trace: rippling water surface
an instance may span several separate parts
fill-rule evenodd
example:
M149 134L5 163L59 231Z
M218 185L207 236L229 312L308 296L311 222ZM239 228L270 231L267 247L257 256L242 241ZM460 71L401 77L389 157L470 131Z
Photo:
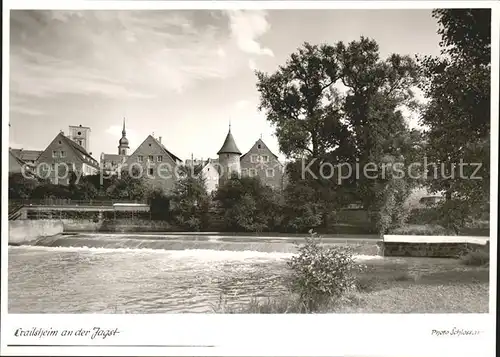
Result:
M252 297L275 296L284 290L280 277L285 265L285 259L293 255L286 242L279 244L281 251L272 251L273 246L262 246L256 243L249 243L231 246L214 243L211 250L206 242L196 245L191 242L169 242L166 249L157 249L160 245L154 237L134 238L78 235L74 237L59 237L46 242L49 246L31 246L9 247L9 313L121 313L212 312L219 302L221 294L227 297L227 304L241 304ZM155 249L135 247L153 245ZM222 250L226 247L233 250ZM182 246L188 249L181 250Z

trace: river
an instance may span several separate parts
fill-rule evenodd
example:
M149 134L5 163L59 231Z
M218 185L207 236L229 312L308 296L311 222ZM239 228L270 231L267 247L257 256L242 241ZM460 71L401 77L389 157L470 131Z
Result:
M243 304L253 297L271 297L284 293L282 279L286 259L292 256L294 249L293 242L275 238L258 240L187 236L167 239L158 235L76 234L70 236L62 235L42 240L37 245L9 247L9 262L8 300L10 313L156 313L213 312L224 296L228 305ZM359 259L380 258L375 256L358 256Z

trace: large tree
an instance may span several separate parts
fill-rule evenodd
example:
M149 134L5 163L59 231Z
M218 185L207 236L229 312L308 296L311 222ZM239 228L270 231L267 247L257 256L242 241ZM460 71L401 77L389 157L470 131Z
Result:
M209 204L209 196L206 189L205 180L201 173L202 166L179 166L178 171L180 176L176 182L172 193L170 196L170 211L175 223L186 229L194 231L198 231L204 228L207 224Z
M405 162L414 155L410 153L415 146L406 139L418 136L411 135L401 110L403 106L411 107L415 105L412 89L418 82L418 68L410 57L393 54L386 59L380 59L377 42L363 37L358 41L353 41L347 44L340 42L334 45L313 45L306 43L290 56L289 60L272 75L257 71L257 87L261 97L260 109L266 112L267 118L275 127L281 151L290 158L310 162L316 160L310 167L318 174L325 161L334 166L349 162L352 168L357 161L361 168L370 163L380 164L390 156L392 161L397 160ZM357 177L354 172L339 185L326 169L323 174L312 178L313 183L303 184L304 174L294 180L292 175L291 184L305 185L312 189L299 189L294 192L312 192L309 202L322 206L324 220L335 207L344 204L346 197L361 199L368 210L380 211L383 204L378 197L381 190L380 179L365 178L362 172ZM317 213L311 213L314 218Z
M432 191L444 191L448 200L458 200L470 207L483 205L489 201L490 115L491 11L487 9L442 9L433 11L433 16L437 19L440 26L439 33L442 39L441 44L442 48L440 57L425 57L421 59L422 72L427 79L421 86L429 100L422 116L422 122L428 129L426 133L428 144L427 156L430 162L438 165L429 172L432 176L428 183ZM474 172L480 163L481 168ZM460 167L461 162L468 165Z

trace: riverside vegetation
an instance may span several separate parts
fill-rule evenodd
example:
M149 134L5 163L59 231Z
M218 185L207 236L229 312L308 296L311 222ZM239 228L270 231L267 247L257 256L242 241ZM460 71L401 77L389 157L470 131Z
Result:
M349 312L370 313L457 313L472 312L477 313L488 312L489 296L489 253L488 249L468 253L456 259L441 260L420 258L414 259L373 260L362 263L356 262L349 247L324 247L316 233L311 232L311 236L299 247L296 255L286 262L286 268L281 279L288 292L277 297L255 297L243 304L232 304L228 296L221 295L219 303L212 308L217 313L309 313Z

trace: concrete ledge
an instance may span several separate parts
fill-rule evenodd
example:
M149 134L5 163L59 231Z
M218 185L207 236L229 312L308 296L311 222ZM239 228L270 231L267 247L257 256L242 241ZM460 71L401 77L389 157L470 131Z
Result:
M64 228L63 223L59 220L17 220L8 222L9 230L9 234L8 245L19 245L31 242L43 237L52 236L62 233Z
M402 257L437 257L456 258L471 250L484 249L489 246L489 238L485 237L470 237L448 236L407 236L385 235L383 241L378 242L381 255L385 256Z
M437 236L399 235L384 235L384 242L411 243L461 243L480 244L485 245L489 241L489 237L460 236Z

